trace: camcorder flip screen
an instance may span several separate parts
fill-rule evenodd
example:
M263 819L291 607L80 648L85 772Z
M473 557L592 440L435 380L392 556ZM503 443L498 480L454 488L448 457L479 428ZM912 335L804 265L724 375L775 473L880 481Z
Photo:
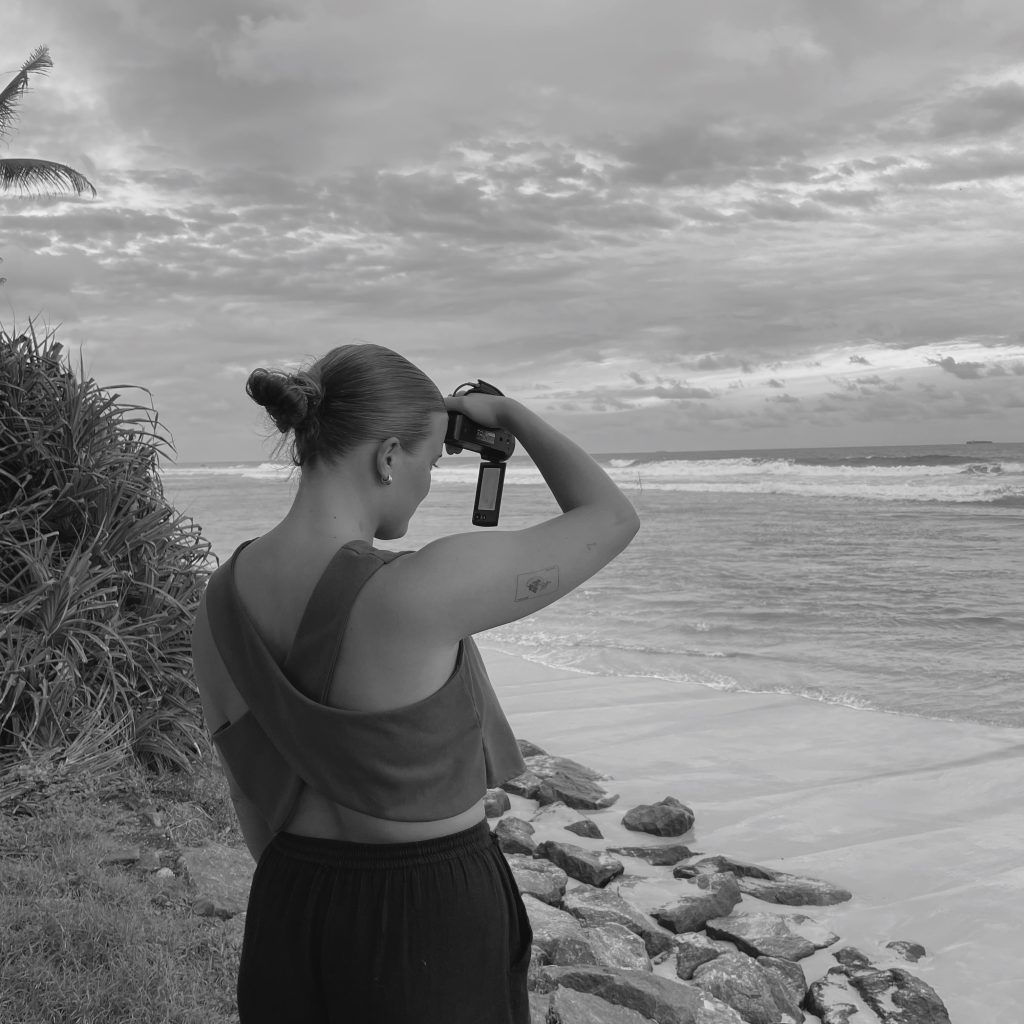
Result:
M480 466L472 519L474 525L483 527L496 526L498 522L503 481L506 467L504 463L483 462Z

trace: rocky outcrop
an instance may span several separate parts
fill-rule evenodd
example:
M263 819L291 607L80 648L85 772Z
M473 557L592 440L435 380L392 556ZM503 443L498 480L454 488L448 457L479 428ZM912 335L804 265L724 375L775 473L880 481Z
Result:
M823 880L793 875L719 855L695 860L691 859L678 864L673 868L673 876L680 878L691 878L704 874L730 872L737 877L741 892L767 902L792 906L814 905L825 906L847 901L852 898L852 894L847 890Z
M551 906L559 907L566 888L568 876L560 867L545 859L538 859L522 855L514 855L506 857L520 893L531 896Z
M918 943L906 940L893 940L885 944L885 948L889 949L906 961L911 962L917 962L928 954L925 947Z
M661 836L681 836L692 828L695 818L693 811L671 796L655 804L637 806L628 811L622 819L623 826L632 831L638 831Z
M900 968L881 970L873 968L853 970L840 966L829 971L826 976L810 985L804 1004L806 1009L820 1018L823 1024L950 1024L949 1014L934 989L921 979Z
M511 793L537 800L542 805L562 802L578 810L598 810L611 806L618 798L617 794L610 794L595 781L604 778L601 774L568 758L545 755L525 756L526 772L502 784L502 788Z
M692 886L693 892L683 894L673 903L655 909L651 914L659 924L675 933L694 932L704 928L707 922L714 918L725 918L741 900L741 895L736 879L730 874L724 873L711 876L702 876L697 885Z
M537 848L536 855L548 859L564 870L570 877L597 887L602 887L623 873L624 867L621 862L602 851L597 852L584 849L573 844L549 841L540 844Z
M523 773L501 783L501 788L508 793L530 799L534 799L542 781L541 777L532 771L527 770Z
M793 1003L798 1006L802 1005L806 995L808 987L805 975L801 966L796 962L780 958L764 956L759 956L756 961L762 968L774 975Z
M736 952L736 947L730 943L709 938L703 931L680 933L675 940L676 976L682 980L691 980L697 967L712 961L726 953Z
M743 1024L743 1020L735 1010L711 996L695 985L641 972L588 967L545 967L537 975L538 990L554 991L560 987L597 996L611 1004L628 1008L659 1024Z
M595 954L578 920L570 914L546 904L527 894L522 896L533 931L533 951L542 964L564 965L585 964L593 965L597 962Z
M599 839L603 838L601 831L595 822L578 811L561 801L542 806L531 820L532 825L538 826L558 827L584 837Z
M524 759L533 756L547 756L547 752L537 745L526 739L518 738L516 741L519 748L520 752Z
M695 969L693 981L706 991L735 1009L747 1024L801 1024L803 1016L798 1003L793 1001L785 988L775 974L764 969L754 959L739 952L725 954Z
M673 939L671 934L657 925L650 917L643 913L618 894L605 889L583 887L567 891L563 899L563 906L586 927L596 927L607 924L621 925L641 938L649 957L657 957L672 948Z
M498 818L507 811L511 809L511 804L507 793L503 789L498 788L486 790L484 801L485 814L487 818Z
M498 841L500 849L507 855L512 854L521 854L533 856L537 846L536 842L532 837L535 831L534 827L526 821L513 816L501 818L494 830L494 834Z
M608 852L620 856L636 857L645 861L653 866L668 866L676 864L687 858L701 856L682 844L667 844L659 846L642 846L608 847Z
M196 893L192 911L199 916L217 917L226 919L245 911L254 867L249 851L214 843L204 846L181 850L179 863Z
M809 987L800 961L839 941L828 928L801 913L737 912L747 898L788 906L829 906L851 899L849 891L820 879L795 875L721 855L704 856L680 842L614 847L601 851L550 840L535 846L534 825L550 837L553 828L572 829L598 839L598 824L580 810L602 810L616 800L597 783L604 777L581 764L526 747L527 772L502 788L536 800L540 807L531 824L504 812L494 830L523 896L535 933L530 979L532 1024L793 1024L802 1021L805 1008L826 1024L948 1024L948 1013L929 985L890 963L878 968L861 951L847 945L834 953L840 965ZM694 825L693 811L670 796L657 803L635 806L621 820L626 828L662 837L681 836ZM661 907L638 909L621 892L664 892L662 883L669 874L682 882L677 896ZM892 940L887 947L892 956L913 961L927 954L921 946L906 940ZM615 856L645 860L655 872L631 862L636 873L610 890L607 885L627 870ZM675 952L675 979L652 966Z
M566 988L557 988L550 998L545 1019L546 1024L651 1024L650 1018L644 1016L634 1010L612 1004L596 996Z
M618 968L641 971L649 971L653 969L642 938L621 924L610 922L593 927L584 928L584 934L594 952L596 963Z
M769 913L752 913L721 917L707 921L706 930L710 937L733 942L740 950L751 956L768 956L795 961L812 955L816 949L824 948L838 941L839 937L805 915L781 915Z

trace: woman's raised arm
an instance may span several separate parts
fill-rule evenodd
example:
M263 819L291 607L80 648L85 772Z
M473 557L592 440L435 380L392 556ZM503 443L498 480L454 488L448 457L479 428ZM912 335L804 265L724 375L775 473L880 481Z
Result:
M502 427L512 432L535 463L562 510L562 515L520 531L462 533L440 539L390 565L389 605L406 621L442 641L452 641L526 616L559 599L600 570L627 546L639 528L639 520L631 503L595 461L584 450L512 398L468 394L445 399L450 410L462 412L484 426Z

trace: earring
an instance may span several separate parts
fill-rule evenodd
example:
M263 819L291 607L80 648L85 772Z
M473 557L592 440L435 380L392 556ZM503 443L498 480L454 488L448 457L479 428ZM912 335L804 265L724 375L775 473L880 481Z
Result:
M380 481L382 485L389 486L392 484L392 477L390 473L385 477L381 477Z

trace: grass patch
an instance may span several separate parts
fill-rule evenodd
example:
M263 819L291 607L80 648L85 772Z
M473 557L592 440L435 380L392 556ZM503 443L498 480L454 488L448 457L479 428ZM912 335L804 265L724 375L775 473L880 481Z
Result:
M240 916L227 921L193 915L191 907L196 896L176 865L180 849L213 840L243 848L222 774L213 763L204 763L190 775L133 773L91 789L54 781L36 789L35 800L0 818L0 1020L7 1024L115 1024L126 1023L225 1024L237 1022L235 988L243 924ZM173 878L160 880L153 871L103 862L112 850L127 845L148 851L176 873Z

